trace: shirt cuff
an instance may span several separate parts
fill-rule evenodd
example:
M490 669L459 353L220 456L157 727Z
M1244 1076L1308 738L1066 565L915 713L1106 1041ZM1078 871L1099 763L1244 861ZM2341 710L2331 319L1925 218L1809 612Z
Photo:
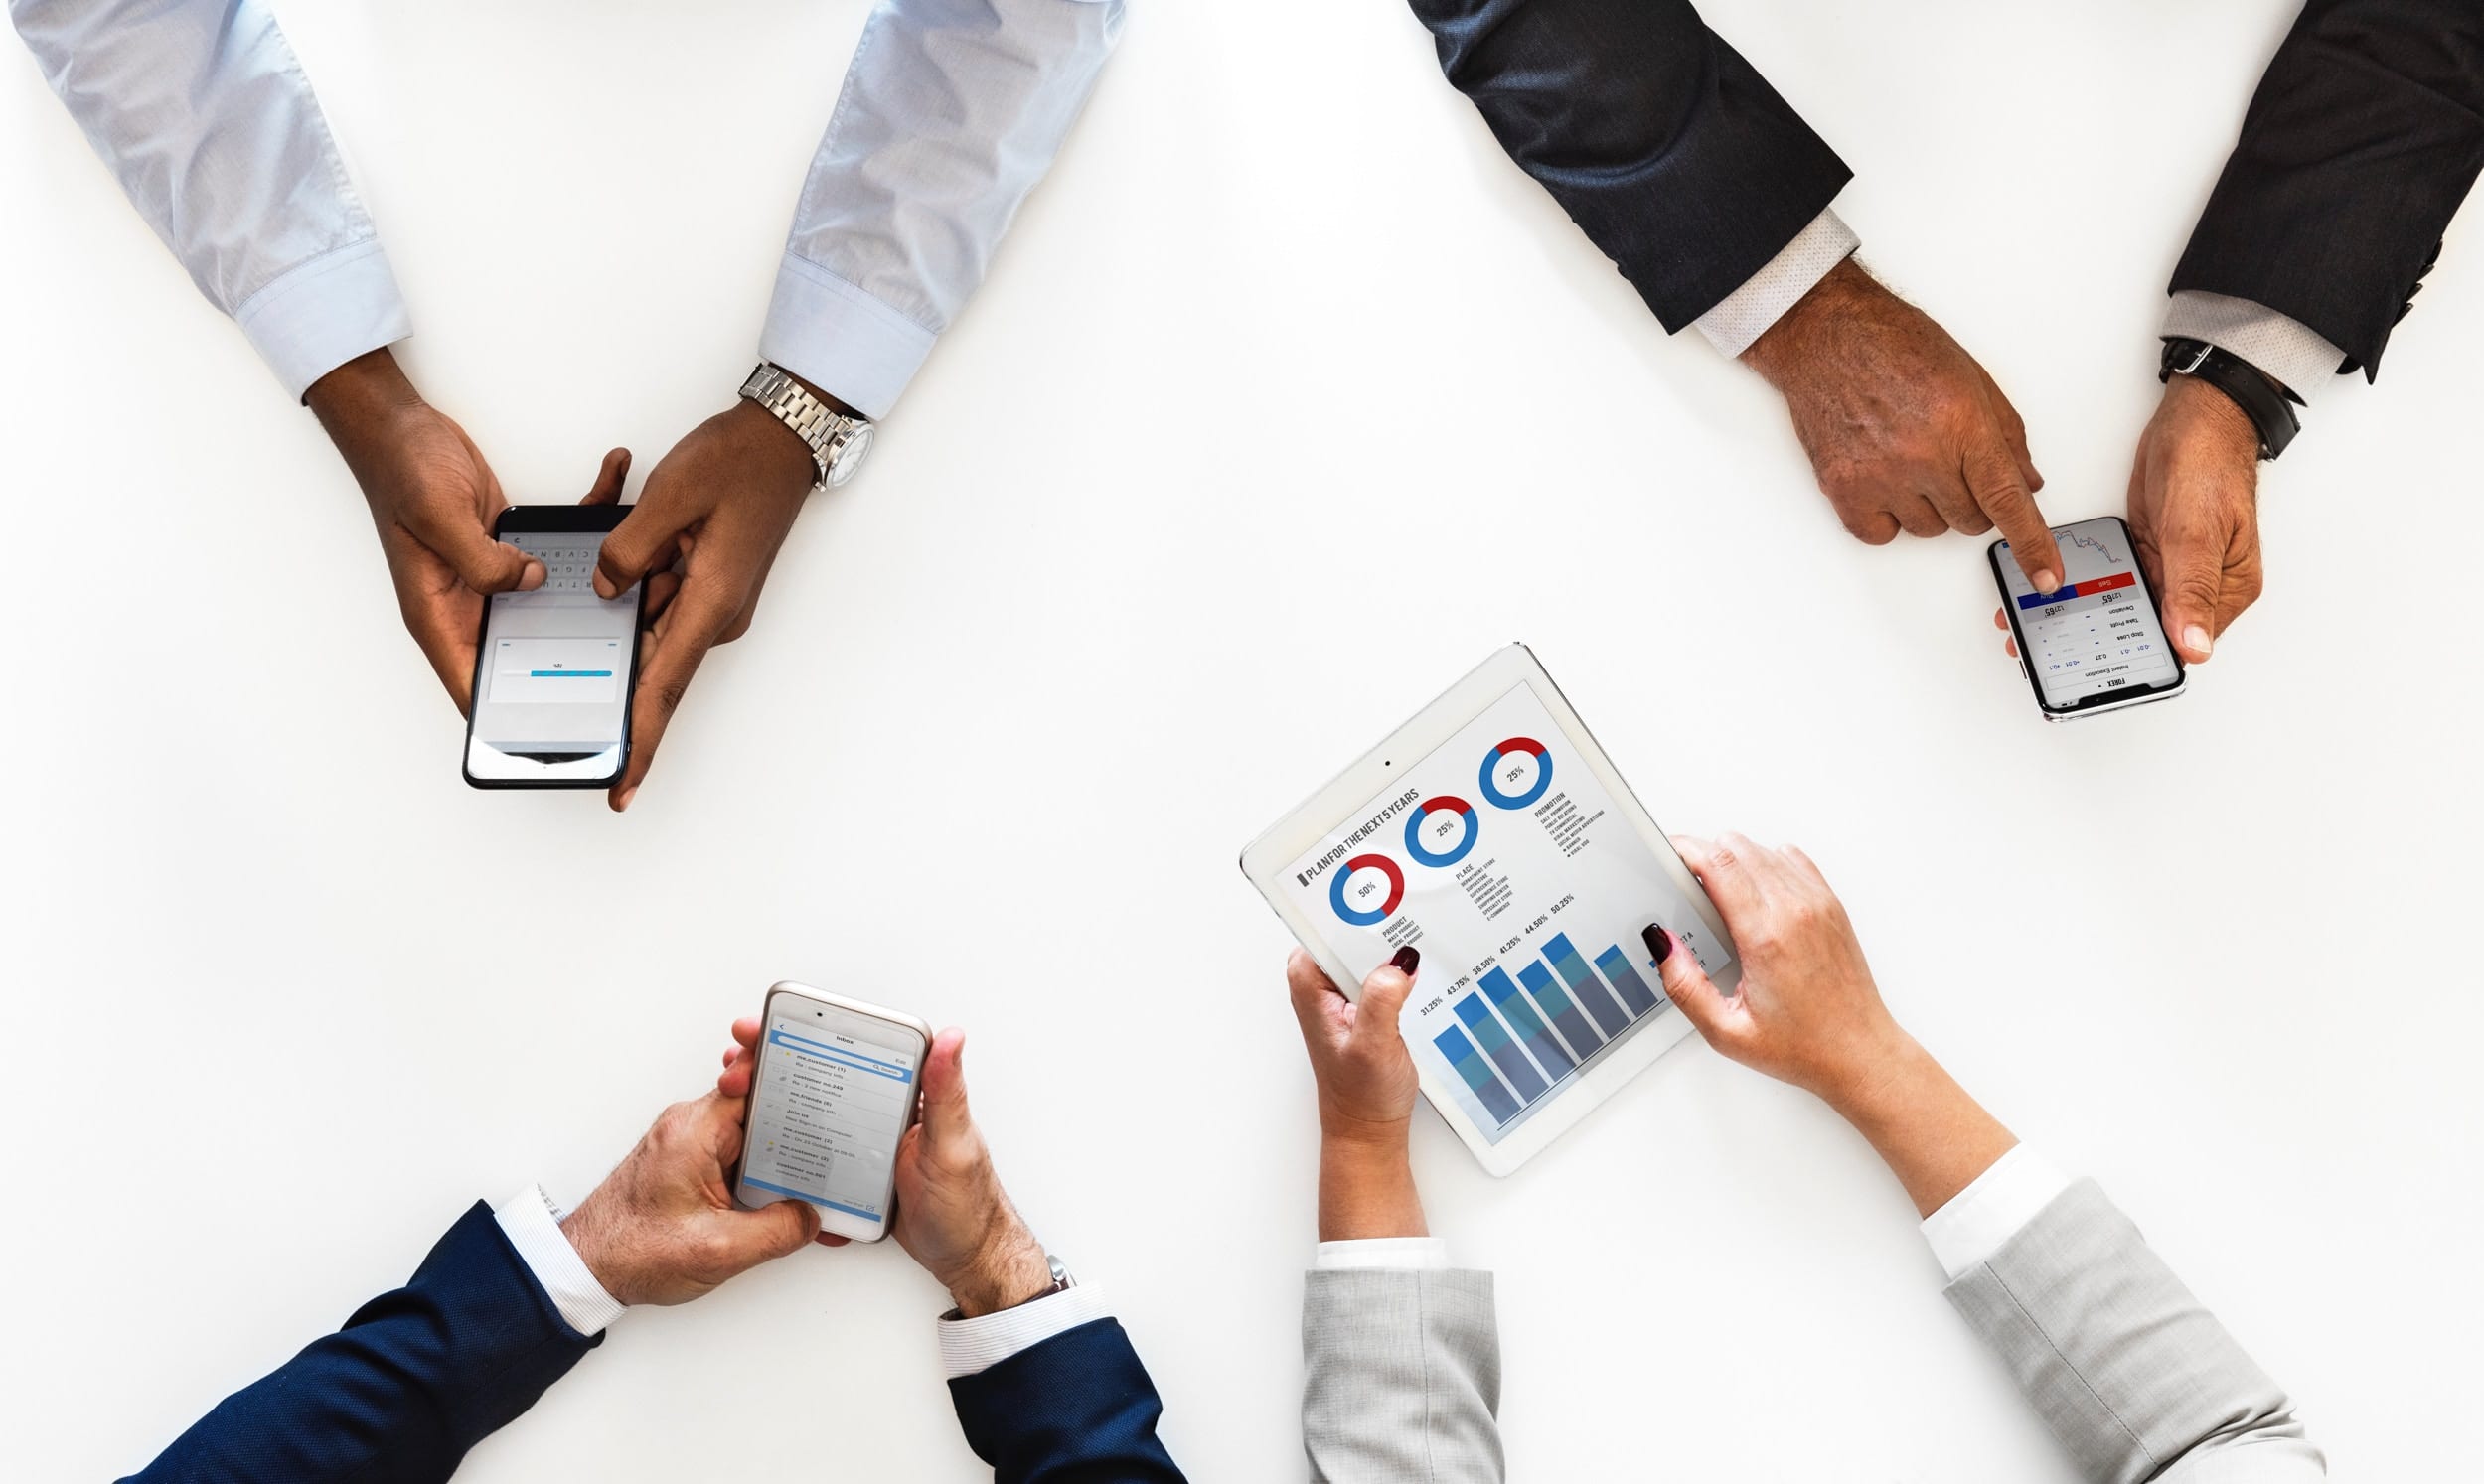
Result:
M941 1319L938 1325L939 1347L945 1379L954 1380L978 1374L1065 1331L1112 1315L1101 1288L1079 1285L1042 1296L1021 1305L969 1319Z
M494 1218L565 1322L582 1336L592 1338L620 1316L626 1307L605 1291L561 1230L553 1206L540 1185L529 1185L496 1208Z
M2182 290L2171 295L2161 335L2203 341L2251 365L2305 402L2337 373L2347 359L2345 352L2302 323L2251 300L2200 290Z
M408 337L411 322L380 240L371 238L332 250L286 271L241 302L233 313L237 324L297 403L315 381L350 360Z
M1393 1270L1446 1270L1451 1266L1447 1240L1435 1237L1399 1237L1323 1242L1317 1246L1313 1270L1384 1269Z
M1825 209L1772 259L1731 294L1696 319L1695 326L1726 357L1738 357L1834 268L1859 248L1859 239L1831 209Z
M759 347L762 359L798 375L874 420L885 416L928 355L937 338L935 333L858 287L807 258L789 252L782 261Z
M1923 1234L1950 1281L1956 1281L1992 1256L2072 1184L2069 1177L2046 1158L2022 1143L2013 1146L1972 1182L1923 1222Z

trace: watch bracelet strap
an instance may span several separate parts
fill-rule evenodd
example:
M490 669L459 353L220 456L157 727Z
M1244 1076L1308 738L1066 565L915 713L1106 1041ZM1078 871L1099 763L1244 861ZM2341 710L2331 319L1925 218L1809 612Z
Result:
M2163 383L2175 374L2186 374L2216 387L2240 408L2252 424L2258 437L2260 460L2272 460L2282 453L2301 427L2292 405L2299 399L2251 364L2209 343L2181 337L2165 337L2160 358L2159 378Z
M816 483L826 485L831 475L828 442L842 427L866 425L859 420L845 417L814 396L780 368L764 361L754 368L738 394L757 403L802 440L812 455Z

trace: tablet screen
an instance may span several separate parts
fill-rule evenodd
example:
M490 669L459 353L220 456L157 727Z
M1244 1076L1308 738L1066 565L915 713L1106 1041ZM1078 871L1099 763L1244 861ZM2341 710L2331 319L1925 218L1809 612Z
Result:
M1358 980L1410 943L1421 952L1416 987L1400 1022L1411 1053L1486 1140L1495 1144L1562 1094L1597 1057L1671 1009L1643 944L1642 928L1657 921L1691 947L1712 974L1732 961L1679 891L1666 865L1643 843L1528 684L1520 682L1428 758L1391 760L1400 784L1368 803L1287 870L1286 890Z

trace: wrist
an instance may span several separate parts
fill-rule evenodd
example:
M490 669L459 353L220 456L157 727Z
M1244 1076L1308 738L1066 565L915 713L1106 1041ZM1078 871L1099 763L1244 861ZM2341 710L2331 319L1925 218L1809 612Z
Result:
M747 398L737 398L733 406L717 418L768 489L798 497L808 494L817 482L817 468L810 445L796 432L761 405Z
M559 1229L599 1286L617 1302L628 1305L638 1301L612 1260L611 1232L596 1194L590 1194L588 1198L558 1222Z
M1795 370L1822 338L1833 335L1860 305L1873 298L1888 296L1889 291L1868 273L1853 256L1848 256L1824 275L1742 353L1741 359L1774 384Z
M2242 406L2222 388L2192 375L2176 373L2167 379L2163 399L2164 410L2219 451L2241 464L2256 464L2262 442L2258 428Z
M1367 1129L1323 1134L1320 1167L1319 1240L1325 1242L1424 1236L1428 1233L1412 1171L1409 1147L1402 1124L1395 1138L1376 1136Z
M979 1253L968 1268L947 1284L961 1318L974 1318L1017 1306L1043 1294L1054 1285L1048 1256L1023 1224L1017 1224Z
M1847 1122L1860 1128L1885 1119L1891 1111L1912 1104L1927 1081L1942 1075L1937 1063L1911 1035L1892 1022L1875 1034L1857 1039L1862 1052L1847 1067L1810 1089Z
M399 418L426 405L388 349L385 347L356 358L330 371L307 389L303 400L340 448L368 442L373 435L393 425Z

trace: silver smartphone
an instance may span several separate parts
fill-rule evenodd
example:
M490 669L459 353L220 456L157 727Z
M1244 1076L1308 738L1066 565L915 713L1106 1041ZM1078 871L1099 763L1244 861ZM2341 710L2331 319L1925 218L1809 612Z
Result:
M2156 600L2134 551L2126 524L2117 517L2102 517L2052 529L2063 560L2063 586L2050 593L2036 593L2003 540L1992 542L1987 554L2027 680L2047 721L2061 722L2172 697L2182 692L2188 678L2180 657L2163 631Z
M772 985L764 1003L746 1114L743 1151L733 1193L737 1204L751 1210L782 1200L802 1200L818 1210L823 1231L865 1243L887 1236L894 1206L894 1161L899 1141L918 1113L921 1069L933 1035L930 1025L910 1015L793 983Z

